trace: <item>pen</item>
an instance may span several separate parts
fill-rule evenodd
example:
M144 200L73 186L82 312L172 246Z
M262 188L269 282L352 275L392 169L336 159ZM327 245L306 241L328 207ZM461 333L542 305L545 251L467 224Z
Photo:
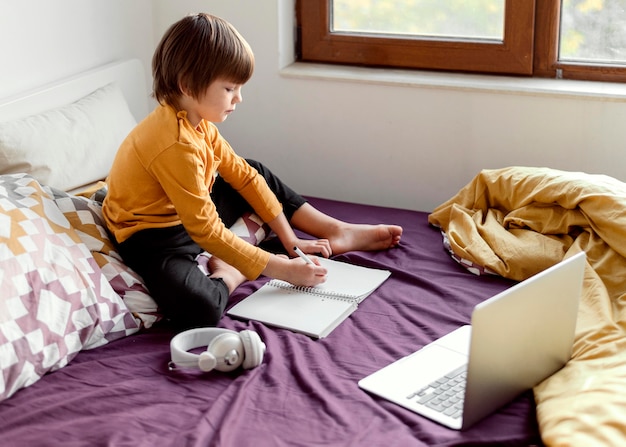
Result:
M307 256L297 247L294 247L294 250L299 257L303 259L306 263L314 265L314 262Z

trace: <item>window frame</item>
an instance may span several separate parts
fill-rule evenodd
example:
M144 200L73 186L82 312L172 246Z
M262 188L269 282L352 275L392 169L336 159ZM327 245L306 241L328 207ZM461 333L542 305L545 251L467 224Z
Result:
M534 64L534 76L541 77L610 82L626 82L626 67L613 66L609 65L574 63L568 62L562 62L558 60L559 33L561 12L560 11L561 2L550 0L536 0L537 4L536 12Z
M561 1L550 0L505 0L505 30L503 42L473 42L462 40L409 39L404 38L330 32L330 0L296 0L296 14L298 30L297 57L298 61L369 66L451 71L601 81L626 82L626 67L558 62L558 38Z

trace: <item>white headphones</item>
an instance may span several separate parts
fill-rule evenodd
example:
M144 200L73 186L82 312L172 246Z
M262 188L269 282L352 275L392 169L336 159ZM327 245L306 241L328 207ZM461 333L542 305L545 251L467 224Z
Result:
M206 372L216 369L223 372L232 371L241 365L245 369L251 369L261 364L266 348L257 332L244 330L239 333L228 329L212 328L197 328L178 333L170 342L171 360L168 365L171 370L180 367L197 368ZM187 351L202 346L207 346L207 350L198 355Z

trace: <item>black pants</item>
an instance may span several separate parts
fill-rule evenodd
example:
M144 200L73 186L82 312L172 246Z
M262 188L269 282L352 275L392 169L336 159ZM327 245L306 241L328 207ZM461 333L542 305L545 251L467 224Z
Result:
M194 258L204 250L192 240L182 225L168 228L144 230L136 233L117 247L125 263L140 275L149 291L166 317L179 329L217 325L228 302L229 291L222 279L213 279L205 276L199 268ZM220 216L225 225L229 227L246 212L252 211L250 205L227 183L221 177L217 177L211 195ZM269 186L283 206L283 210L288 220L292 219L293 213L305 203L304 199L283 183L272 172L259 162L247 160L265 178Z

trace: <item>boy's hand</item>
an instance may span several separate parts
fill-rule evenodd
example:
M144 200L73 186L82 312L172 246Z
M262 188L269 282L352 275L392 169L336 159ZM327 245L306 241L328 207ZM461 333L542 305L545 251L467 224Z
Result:
M289 271L289 275L290 279L285 279L289 282L295 285L310 287L324 283L326 280L327 272L326 268L321 266L315 257L310 257L314 264L310 264L299 258L294 258L289 261L292 265Z
M285 247L289 252L291 256L297 256L297 254L293 251L293 247L296 246L304 253L309 254L319 255L323 257L328 258L332 255L332 251L329 240L325 239L316 239L312 240L304 239L297 239L291 246Z
M326 268L321 266L317 260L313 257L309 258L313 261L313 265L298 257L291 259L279 256L272 255L263 273L263 274L272 278L280 279L299 286L312 287L323 283L326 279L327 272Z

